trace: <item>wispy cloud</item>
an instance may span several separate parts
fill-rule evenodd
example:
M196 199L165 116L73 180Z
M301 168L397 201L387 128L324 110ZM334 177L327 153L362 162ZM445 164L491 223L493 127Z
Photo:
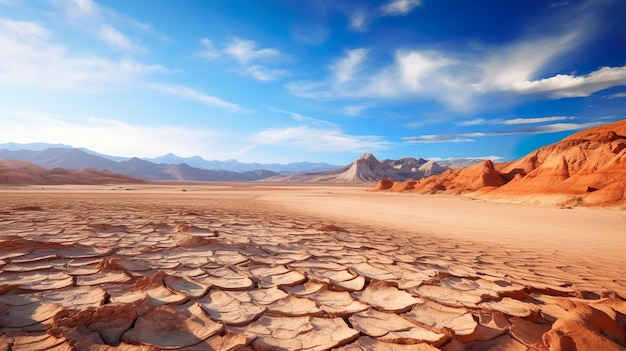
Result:
M241 112L245 110L237 104L225 101L217 97L209 95L200 91L189 88L184 86L168 84L153 84L149 86L155 90L161 91L166 93L184 98L190 100L199 102L209 106L218 107L237 112Z
M578 76L573 75L561 74L548 78L531 81L526 80L517 82L511 85L509 89L516 92L525 94L544 93L553 98L576 97L585 97L597 92L611 87L622 86L626 86L626 66L620 67L603 67L586 75Z
M344 106L343 110L344 114L348 115L349 116L357 116L361 114L361 112L372 107L370 104L361 104L357 105L352 105Z
M367 30L367 23L368 19L366 11L363 9L357 9L352 12L349 17L349 25L350 29L358 32L362 32Z
M143 30L151 31L151 27L147 25L121 15L112 10L102 6L91 0L72 0L57 3L62 7L69 22L84 31L98 38L113 48L126 51L141 51L145 49L126 35L122 32L118 25L129 25L134 26Z
M289 74L284 70L267 68L267 67L260 65L252 65L246 68L246 72L256 79L260 81L272 81L276 80L280 77Z
M258 144L281 145L288 147L293 147L311 151L338 152L368 152L383 149L391 145L380 136L362 135L350 135L338 130L315 128L307 126L292 127L271 129L264 130L252 136L252 140Z
M323 126L333 128L339 127L335 124L327 121L312 117L305 116L297 113L284 110L276 108L270 106L269 109L272 112L276 112L289 115L293 120L311 125L318 126Z
M362 63L364 62L369 50L362 48L357 48L359 49L346 50L346 55L333 63L330 67L335 83L339 85L345 83L352 81L356 74L360 71Z
M456 123L457 125L462 126L470 126L481 125L489 123L489 121L481 118L476 118L478 119L475 119L463 121Z
M201 47L202 45L202 50L197 53L197 56L203 58L207 60L212 60L217 58L221 56L218 50L216 50L211 40L207 38L204 38L200 40Z
M536 117L526 118L498 119L492 119L488 120L480 118L475 119L471 120L463 121L456 123L457 125L462 126L489 125L514 125L531 124L535 124L551 122L567 120L576 119L576 117L572 116L551 116L547 117Z
M507 119L497 123L497 124L508 125L533 124L560 121L564 120L575 119L575 117L571 116L570 117L564 116L553 116L549 117L545 117L525 118L519 118Z
M441 134L429 135L411 136L402 138L409 143L444 143L473 142L477 138L510 135L537 134L542 134L581 130L597 126L603 124L603 122L589 122L587 123L558 123L527 127L523 127L516 129L498 130L482 131L466 133ZM518 125L523 123L499 123L505 125Z
M431 134L429 135L425 135L406 137L401 138L405 141L409 143L422 143L426 144L435 143L454 143L469 142L473 142L474 140L469 138L460 136L455 134L441 134L435 135Z
M66 47L51 41L52 36L47 28L38 23L0 18L0 46L2 50L0 57L0 82L8 84L59 89L85 91L94 91L133 83L153 74L166 71L164 67L154 64L144 64L128 59L115 60L98 56L70 56Z
M388 60L382 55L370 55L362 48L349 50L331 62L328 76L322 80L294 81L285 85L293 95L319 99L339 99L344 98L367 99L417 99L435 101L453 110L466 112L484 109L486 101L495 101L499 104L513 103L521 99L552 98L587 96L597 91L616 86L626 85L626 67L606 67L584 76L560 75L550 78L540 79L547 69L554 70L559 58L580 48L592 35L580 28L592 27L597 19L594 9L579 7L563 11L561 17L537 25L523 36L508 43L497 45L475 43L460 50L452 46L432 48L424 46L417 48L397 48ZM556 24L566 21L571 25L563 26ZM338 69L341 65L355 69Z
M381 8L382 13L387 16L394 16L405 15L411 12L415 8L421 5L422 0L393 0L383 5Z
M232 59L238 67L237 71L241 73L252 77L257 80L265 82L273 81L289 74L286 70L276 68L268 67L268 60L272 65L272 61L284 58L278 49L270 48L258 48L256 42L235 37L226 45L221 50L216 48L213 42L208 38L204 38L200 40L201 50L196 53L196 56L209 61L214 60L220 57L224 57Z
M281 54L278 50L271 48L256 49L257 44L254 41L241 39L239 38L234 38L232 42L226 46L226 47L223 51L243 64L247 64L248 62L255 59L277 57Z
M622 98L626 98L626 92L623 92L619 93L606 96L603 98L609 99Z

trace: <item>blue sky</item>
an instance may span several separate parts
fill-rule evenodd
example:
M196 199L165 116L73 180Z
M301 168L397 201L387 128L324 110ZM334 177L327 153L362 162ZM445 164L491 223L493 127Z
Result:
M363 1L149 0L96 2L92 0L0 0L0 142L37 142L62 143L119 156L155 157L170 152L186 157L196 155L209 159L266 162L322 161L345 164L368 151L380 158L420 157L429 158L486 157L508 161L585 128L626 118L626 1L537 1L531 0L483 1L407 0Z

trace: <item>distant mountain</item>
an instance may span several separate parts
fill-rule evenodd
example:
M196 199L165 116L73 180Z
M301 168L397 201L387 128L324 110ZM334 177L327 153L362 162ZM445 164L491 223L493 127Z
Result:
M566 207L583 206L604 206L626 209L626 119L578 132L554 144L545 146L515 161L498 163L487 160L469 167L451 170L439 175L416 181L395 182L388 180L380 181L376 189L390 191L406 191L420 193L468 194L475 197L497 201L515 202Z
M0 149L12 150L13 151L19 150L42 151L49 148L73 148L72 146L64 144L60 144L38 143L16 143L10 142L5 144L0 143Z
M145 183L145 180L135 178L125 175L113 173L106 170L98 170L91 168L84 169L79 171L60 168L47 169L26 161L12 160L0 160L0 184L39 185L76 184L90 185L92 184L131 183Z
M55 168L61 168L73 170L92 169L105 169L112 172L122 173L129 176L152 180L179 180L202 181L254 181L277 175L280 173L264 170L259 170L240 172L221 170L209 170L192 167L184 163L174 165L162 163L158 164L137 158L125 159L121 161L115 161L73 148L55 148L46 149L42 151L0 149L0 159L10 159L31 162L41 167L50 169Z
M209 170L192 167L184 163L180 164L168 166L162 171L170 176L174 180L201 181L205 180L224 181L255 181L278 175L278 173L264 170L241 172L242 173L223 170Z
M242 163L235 160L217 161L218 160L209 161L204 159L199 156L187 157L182 157L170 153L154 158L143 158L146 160L157 163L176 164L180 164L184 163L194 167L212 170L225 170L239 172L253 171L261 169L275 172L283 174L319 172L338 168L338 166L326 163L299 162L286 164L270 163L272 164L252 163Z
M277 176L266 179L268 181L311 182L329 182L344 183L377 181L385 178L389 178L398 181L406 180L411 178L415 179L419 179L430 175L443 173L450 168L440 166L434 162L429 162L422 159L406 158L398 160L385 160L381 162L374 157L371 153L366 153L352 163L343 167L333 170L322 172L295 175Z

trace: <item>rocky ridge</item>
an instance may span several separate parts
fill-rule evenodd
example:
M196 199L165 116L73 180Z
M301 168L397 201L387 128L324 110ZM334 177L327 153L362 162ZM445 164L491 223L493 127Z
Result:
M470 167L446 171L439 175L418 180L409 180L402 182L395 182L391 179L380 181L375 190L384 191L405 191L426 194L462 194L489 200L569 207L576 206L602 206L626 208L626 120L623 120L576 133L557 143L543 147L518 160L504 163L494 163L488 160Z
M350 164L335 170L315 173L310 173L299 175L291 175L271 177L265 180L272 181L311 182L359 183L357 182L371 182L386 178L398 181L406 180L412 178L417 179L428 176L441 173L449 169L448 167L443 167L432 161L427 161L422 159L404 158L397 160L389 160L379 161L375 156L370 153L366 153Z

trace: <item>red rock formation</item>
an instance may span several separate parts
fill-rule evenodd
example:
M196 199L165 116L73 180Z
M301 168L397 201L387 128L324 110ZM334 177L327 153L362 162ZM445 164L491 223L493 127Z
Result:
M383 191L407 191L419 193L468 194L488 199L565 206L605 206L626 208L626 120L575 133L557 143L543 147L516 161L495 164L489 160L467 168L451 170L439 175L422 179L414 183L403 182L379 184L374 190Z

